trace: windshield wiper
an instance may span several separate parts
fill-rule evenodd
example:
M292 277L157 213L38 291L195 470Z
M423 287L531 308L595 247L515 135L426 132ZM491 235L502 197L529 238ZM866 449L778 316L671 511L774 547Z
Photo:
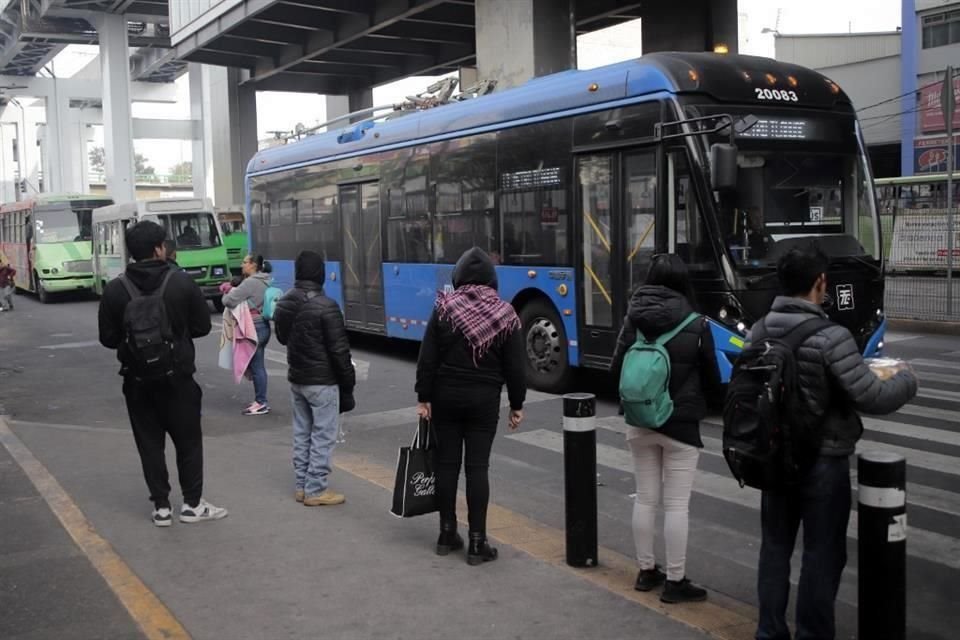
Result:
M852 260L869 267L878 273L882 273L882 267L869 259L861 256L851 255L847 255L845 256L839 256L831 258L831 261L837 261L839 262Z

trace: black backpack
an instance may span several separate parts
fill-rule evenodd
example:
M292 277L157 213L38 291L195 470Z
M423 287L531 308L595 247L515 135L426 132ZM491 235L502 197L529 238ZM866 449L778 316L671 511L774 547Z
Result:
M819 452L822 436L818 421L807 408L800 393L796 356L797 349L809 336L834 324L825 318L812 318L803 322L779 339L768 338L762 321L754 327L751 345L741 353L735 364L723 409L723 453L731 472L740 484L763 490L782 488L795 484L814 462Z
M175 270L171 269L165 274L160 288L146 295L123 274L119 277L130 297L123 314L124 340L130 357L126 372L139 380L159 380L175 373L174 336L163 299L166 288Z

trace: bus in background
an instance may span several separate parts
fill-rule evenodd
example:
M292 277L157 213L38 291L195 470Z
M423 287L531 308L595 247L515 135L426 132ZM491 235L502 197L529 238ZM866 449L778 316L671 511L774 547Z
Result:
M15 281L18 289L35 293L41 303L50 303L54 294L92 289L94 280L91 258L92 220L92 209L113 203L109 197L90 195L66 195L40 194L22 201L3 205L0 209L0 247L17 271Z
M240 207L228 209L217 209L217 218L223 233L223 242L226 248L228 260L228 266L232 276L240 276L243 259L249 250L249 244L245 221L245 214Z
M417 340L422 338L438 289L449 287L454 263L465 249L478 245L496 259L501 295L513 304L522 320L530 385L550 392L564 389L574 366L608 367L631 293L642 281L655 253L682 255L692 273L698 309L710 318L722 378L728 379L750 325L766 313L779 289L775 263L788 250L816 243L831 257L829 315L851 330L864 354L877 354L884 336L882 253L872 180L852 102L833 81L809 69L764 58L706 53L657 53L606 67L539 77L520 87L433 108L375 118L256 154L247 167L246 187L252 246L272 262L278 287L292 285L293 259L304 248L322 251L327 259L327 293L339 301L349 329Z
M94 290L97 295L102 295L108 282L122 274L130 260L125 241L125 230L136 221L137 211L136 205L113 205L95 209L93 213L93 250Z
M133 222L143 220L151 220L163 226L169 239L177 243L177 264L197 282L207 299L211 300L218 311L222 311L220 285L229 279L226 249L223 244L221 232L210 200L201 198L177 198L144 200L105 207L95 212L95 218L99 224L98 234L104 234L103 260L95 262L98 269L96 277L101 287L117 274L117 259L121 259L124 269L127 259L125 247L117 247L116 240L122 240L122 229Z

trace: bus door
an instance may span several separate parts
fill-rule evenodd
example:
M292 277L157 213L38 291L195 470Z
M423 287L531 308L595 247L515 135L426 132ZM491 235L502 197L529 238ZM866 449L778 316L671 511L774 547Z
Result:
M656 153L652 150L595 154L577 157L577 203L580 241L579 278L582 294L580 351L583 364L604 367L610 362L630 295L643 280L655 247L656 189Z
M343 244L342 283L345 321L348 328L379 333L385 333L384 292L382 274L381 228L378 182L343 185L339 187L339 199L343 233Z

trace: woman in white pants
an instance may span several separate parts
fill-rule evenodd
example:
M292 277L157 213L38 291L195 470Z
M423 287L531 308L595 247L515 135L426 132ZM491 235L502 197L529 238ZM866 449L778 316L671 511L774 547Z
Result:
M635 587L639 591L650 591L664 584L661 601L668 603L704 601L707 595L706 591L690 582L685 571L689 516L689 502L701 446L699 423L706 415L706 397L720 398L720 383L710 328L703 317L688 324L665 345L671 361L669 391L674 404L673 414L658 430L628 426L627 442L633 456L636 480L636 497L633 510L633 528L639 572ZM687 268L681 259L674 255L658 255L653 258L646 280L632 295L613 359L612 370L619 377L626 351L641 336L650 341L675 329L694 311L691 286ZM664 513L664 534L666 553L666 573L655 563L654 550L656 510L662 498Z

